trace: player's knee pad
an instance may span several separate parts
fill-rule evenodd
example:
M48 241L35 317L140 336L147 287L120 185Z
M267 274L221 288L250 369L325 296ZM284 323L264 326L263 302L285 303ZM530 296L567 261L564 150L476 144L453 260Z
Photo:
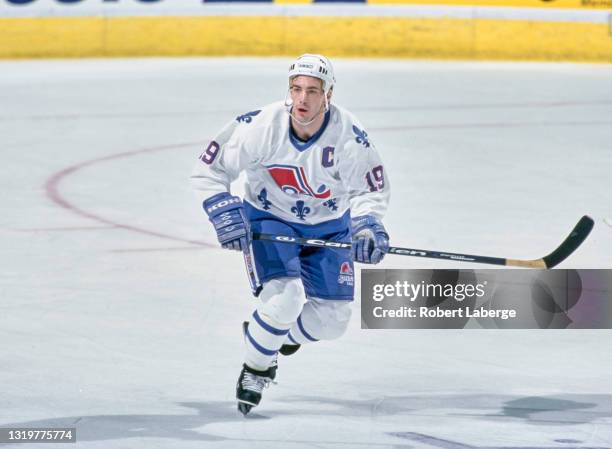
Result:
M312 300L309 304L313 316L311 319L318 321L318 329L316 332L316 338L322 340L332 340L338 338L344 334L349 324L352 312L351 306L351 302L347 301Z
M294 322L301 313L305 299L304 289L300 278L277 278L266 282L260 296L263 304L258 309L258 313L274 323L282 325L288 325Z

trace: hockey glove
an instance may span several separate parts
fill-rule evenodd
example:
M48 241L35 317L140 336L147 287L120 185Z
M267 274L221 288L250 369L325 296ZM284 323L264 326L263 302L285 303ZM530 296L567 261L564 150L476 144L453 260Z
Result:
M359 263L377 264L383 259L389 247L389 237L382 223L375 217L371 215L366 215L357 217L351 219L353 246L353 259Z
M249 224L244 212L244 207L242 202L239 197L233 196L227 192L223 192L215 195L204 201L203 206L209 218L215 229L219 241L223 248L241 251L249 245Z

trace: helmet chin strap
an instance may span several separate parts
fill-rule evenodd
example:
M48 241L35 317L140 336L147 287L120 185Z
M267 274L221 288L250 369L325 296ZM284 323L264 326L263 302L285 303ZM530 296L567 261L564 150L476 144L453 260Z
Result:
M293 102L289 100L289 95L290 91L288 90L286 95L284 104L286 108L288 114L300 125L305 127L309 125L315 121L320 114L326 114L329 110L329 105L326 93L324 97L325 101L325 107L324 111L317 113L310 121L304 122L298 119L292 112Z

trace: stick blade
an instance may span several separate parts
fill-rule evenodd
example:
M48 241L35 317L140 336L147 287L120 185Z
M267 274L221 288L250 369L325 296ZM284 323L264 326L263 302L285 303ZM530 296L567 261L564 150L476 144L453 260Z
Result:
M566 239L562 242L560 246L551 253L543 258L546 268L551 268L559 264L575 251L584 241L587 238L594 226L594 222L592 218L585 215L580 219Z

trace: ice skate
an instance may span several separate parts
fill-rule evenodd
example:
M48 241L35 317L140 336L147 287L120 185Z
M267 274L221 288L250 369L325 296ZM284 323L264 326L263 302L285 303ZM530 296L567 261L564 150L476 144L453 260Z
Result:
M255 370L244 364L241 373L237 382L236 393L236 397L238 401L238 410L245 416L249 413L252 408L258 405L261 400L263 389L267 387L273 382L276 372L275 368L271 367L264 371Z
M282 355L287 356L291 355L298 351L301 346L301 345L297 344L295 345L283 344L279 351Z

